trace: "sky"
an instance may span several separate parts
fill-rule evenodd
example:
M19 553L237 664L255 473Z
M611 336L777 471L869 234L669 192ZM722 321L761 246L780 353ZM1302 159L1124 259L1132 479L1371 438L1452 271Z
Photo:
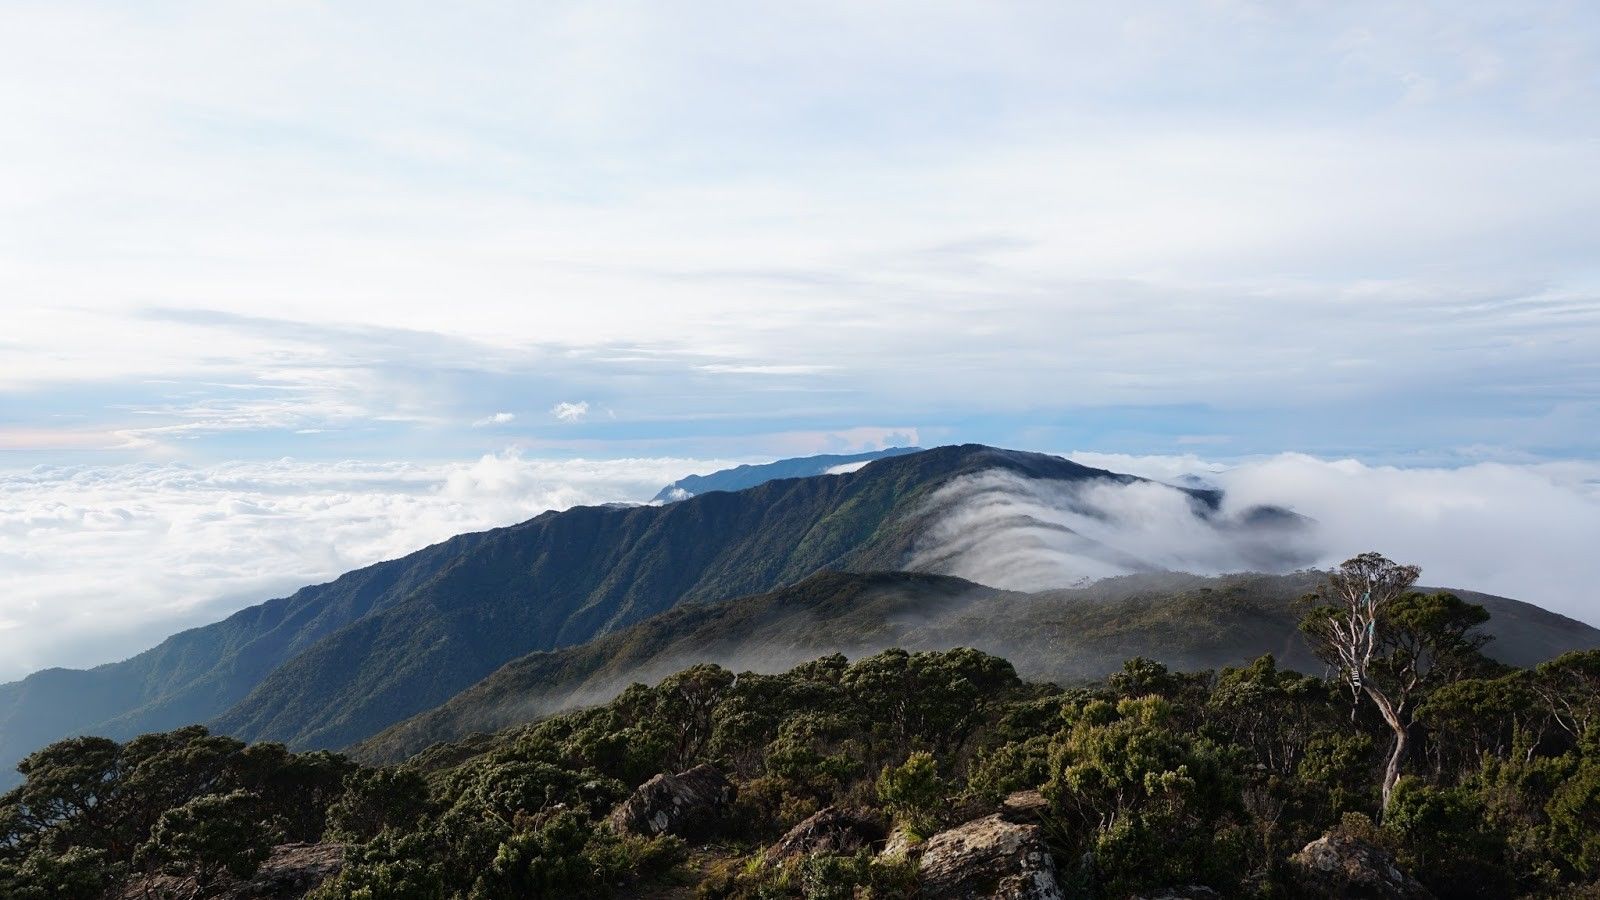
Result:
M671 478L737 461L886 446L971 441L1245 475L1336 520L1408 541L1392 523L1434 521L1426 563L1600 621L1591 553L1600 429L1600 15L1591 3L798 3L24 3L0 6L0 679L38 666L102 662L264 596L447 536L579 502L646 498ZM1540 577L1482 574L1482 547L1526 545ZM1369 497L1368 507L1333 510L1329 496Z

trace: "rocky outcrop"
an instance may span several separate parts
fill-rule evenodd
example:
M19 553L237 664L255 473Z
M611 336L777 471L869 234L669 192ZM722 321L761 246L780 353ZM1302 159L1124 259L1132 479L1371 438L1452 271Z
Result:
M1050 808L1049 803L1038 790L1025 790L1015 792L1009 795L1001 802L1000 815L1008 821L1023 824L1040 824L1046 817Z
M995 814L935 835L923 845L920 864L922 897L932 900L1065 900L1056 881L1054 861L1045 847L1040 828L1034 825L1009 822L1001 814Z
M1334 832L1308 844L1289 859L1296 869L1297 881L1304 896L1328 898L1362 898L1366 900L1431 900L1432 894L1414 878L1399 867L1389 852L1361 838Z
M276 846L252 878L242 880L224 879L221 883L212 885L206 896L220 900L298 900L343 869L344 846L340 844L317 844L295 843ZM125 900L145 900L149 897L185 897L194 895L197 889L192 879L163 875L132 878L119 896Z
M910 859L919 856L924 842L922 838L912 832L906 827L902 825L892 828L879 855L890 858Z
M776 862L811 854L852 855L862 850L872 850L882 846L887 835L887 824L881 816L869 810L840 808L829 805L795 826L766 851L767 861Z
M736 789L721 773L711 766L703 764L680 774L659 774L642 785L610 814L607 821L613 830L643 835L671 834L687 838L702 837L713 828L735 797Z

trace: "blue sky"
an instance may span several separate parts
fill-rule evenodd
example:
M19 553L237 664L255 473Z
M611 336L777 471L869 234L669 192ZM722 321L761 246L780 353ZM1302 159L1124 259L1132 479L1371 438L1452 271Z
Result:
M154 467L211 474L292 457L307 497L337 465L426 466L434 485L488 460L672 460L590 479L588 494L541 488L491 516L441 514L428 534L406 532L342 557L276 565L304 578L543 504L644 490L648 480L717 462L911 443L977 441L1036 449L1247 462L1293 453L1403 467L1529 466L1588 492L1600 450L1600 15L1592 3L989 3L965 3L12 3L0 15L0 473L97 471L128 500ZM0 634L27 635L98 583L55 591L37 530L51 504L88 515L111 501L30 475L0 510L0 549L29 608L0 611ZM141 601L192 614L205 597L267 589L218 561L218 580L178 601L152 586Z

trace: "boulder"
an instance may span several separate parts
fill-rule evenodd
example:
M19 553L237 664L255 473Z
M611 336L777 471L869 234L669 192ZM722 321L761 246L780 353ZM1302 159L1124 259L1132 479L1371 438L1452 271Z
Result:
M835 855L852 855L864 849L871 850L882 845L887 835L887 824L882 817L869 810L851 809L827 806L795 826L766 851L766 859L775 862L816 853Z
M607 821L613 830L649 836L666 833L688 838L702 837L713 827L734 799L736 788L723 775L710 765L702 764L680 774L658 774L639 787L610 814Z
M892 829L888 836L880 853L884 857L891 858L910 859L919 856L924 840L902 825Z
M1002 801L1000 813L1007 821L1023 824L1039 824L1046 818L1050 808L1050 804L1037 789L1013 792Z
M1065 900L1056 879L1054 862L1046 848L1040 828L1035 825L1009 822L1000 814L994 814L934 835L923 846L920 863L922 897L934 900Z
M1399 867L1389 852L1363 839L1338 832L1333 832L1308 844L1291 858L1301 890L1305 896L1332 898L1365 898L1369 900L1431 900L1432 895L1427 889Z

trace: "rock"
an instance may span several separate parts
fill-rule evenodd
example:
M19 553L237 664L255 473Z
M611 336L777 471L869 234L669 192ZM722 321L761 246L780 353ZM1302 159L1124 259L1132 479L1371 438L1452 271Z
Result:
M1334 832L1308 844L1290 859L1305 896L1333 898L1369 898L1373 900L1431 900L1432 894L1411 876L1399 868L1390 852L1359 838Z
M918 855L924 843L922 839L903 826L898 826L891 831L879 855L886 857L908 859Z
M704 837L735 798L736 789L723 775L710 765L703 764L677 775L658 774L642 785L610 814L607 821L614 830L649 836L666 833L688 838Z
M1000 815L1008 821L1023 824L1040 824L1046 817L1050 808L1049 803L1038 790L1026 790L1011 793L1001 803Z
M298 900L343 869L344 845L295 843L276 846L252 878L241 881L225 877L213 886L206 896L222 900ZM192 878L157 875L130 879L120 896L124 900L143 900L148 897L175 896L192 896L197 889Z
M838 855L852 855L863 849L872 849L884 843L888 826L880 816L868 810L849 809L827 806L799 823L767 850L766 859L774 862L815 853Z
M995 814L935 835L924 844L920 865L922 896L930 900L1065 900L1056 880L1054 861L1045 847L1039 826L1006 821L1001 814Z

